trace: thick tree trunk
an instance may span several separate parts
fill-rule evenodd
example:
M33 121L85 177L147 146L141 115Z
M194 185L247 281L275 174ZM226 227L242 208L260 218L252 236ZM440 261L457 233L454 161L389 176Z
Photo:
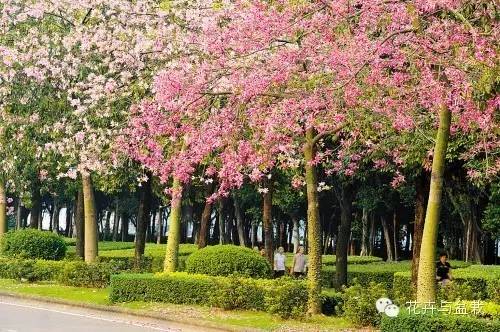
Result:
M343 285L347 285L347 261L349 241L351 232L352 216L353 191L351 183L343 183L341 190L340 209L341 207L341 221L338 233L336 252L336 286L339 290Z
M413 230L412 243L412 285L414 289L416 289L417 283L418 270L420 255L420 251L423 232L425 217L426 203L427 199L427 195L429 191L428 183L429 179L424 170L420 172L415 181L415 188L416 192L415 203L415 217Z
M85 254L85 262L89 263L95 261L97 257L98 253L98 236L96 214L95 207L95 203L94 192L91 179L90 175L82 175L82 179L84 200L84 208L85 230L85 246L84 250Z
M417 303L423 303L435 301L436 290L435 287L435 265L438 229L440 216L443 180L446 152L450 133L451 113L447 106L442 106L440 112L440 121L433 156L432 171L429 196L422 240L418 273L417 290Z
M273 193L272 183L273 179L266 181L267 192L263 193L263 222L264 242L266 257L272 266L274 261L273 254L273 233L272 210L272 197Z
M245 248L247 244L246 241L244 226L244 221L241 209L239 203L237 195L234 192L232 196L233 197L233 201L236 220L238 236L239 240L239 245Z
M32 191L32 206L30 214L30 227L34 229L38 229L41 225L40 221L41 205L41 200L39 188L36 184L35 187Z
M308 298L308 312L311 314L319 314L321 311L321 301L320 297L321 291L321 265L322 261L321 234L321 229L319 211L319 207L318 192L317 188L318 184L316 166L312 163L315 159L314 132L313 128L306 129L306 143L304 147L304 153L306 177L307 199L307 233L309 261L308 282L309 297Z
M144 254L146 239L146 231L149 225L150 219L151 208L152 200L152 175L148 173L148 179L140 188L139 208L138 209L137 221L135 251L135 257L137 266L140 266L141 259Z
M0 237L5 233L7 232L8 228L6 210L7 201L6 194L5 182L2 180L0 180Z
M389 262L394 260L393 250L389 226L385 215L381 215L381 223L384 236L385 245L386 249L387 259Z
M85 230L84 219L84 204L83 191L80 189L77 194L75 202L74 213L74 222L75 226L74 229L76 237L76 256L84 259L84 249L85 235L84 228Z
M179 179L174 178L172 187L173 195L171 203L170 221L168 234L167 247L164 265L164 272L176 272L178 265L178 254L179 250L180 236L182 216L182 185Z
M360 256L368 256L369 254L369 225L368 221L369 213L367 208L363 208L362 211L362 220L361 218L362 224L362 230L361 245L361 249Z

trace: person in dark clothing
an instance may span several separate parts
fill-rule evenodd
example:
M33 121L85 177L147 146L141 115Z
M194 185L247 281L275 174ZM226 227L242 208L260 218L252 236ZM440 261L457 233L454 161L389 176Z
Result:
M448 256L444 252L440 254L439 260L436 264L436 279L441 285L445 285L449 283L451 280L451 266L447 260Z

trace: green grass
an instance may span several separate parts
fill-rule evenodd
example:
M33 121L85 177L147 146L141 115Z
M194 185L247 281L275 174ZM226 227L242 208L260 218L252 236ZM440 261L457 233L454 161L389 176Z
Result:
M111 257L134 257L135 251L132 243L132 247L128 248L109 250L103 249L99 254L100 256ZM166 244L157 244L147 243L145 249L145 255L155 257L164 257L166 250ZM197 250L197 246L193 244L181 244L179 250L179 255L188 255Z
M98 246L100 253L109 252L107 251L123 250L132 249L132 253L134 252L134 248L135 246L134 242L118 242L106 241L102 241L98 243ZM76 248L74 242L72 245L68 243L68 253L74 253Z
M177 305L164 303L138 302L122 303L111 305L108 300L109 289L94 289L63 286L51 283L41 283L29 284L12 280L0 279L0 290L12 294L26 295L48 299L62 300L74 303L90 305L102 305L130 310L140 314L155 315L159 317L175 317L175 321L191 324L194 320L199 324L215 327L223 327L238 331L253 331L257 330L268 331L339 331L353 327L348 321L341 317L314 316L300 320L284 320L278 317L267 313L254 311L226 311L221 309L196 306Z
M96 289L82 288L58 285L51 283L23 283L7 279L0 279L0 290L10 293L34 296L46 298L65 300L80 303L105 305L109 303L108 296L109 291L106 289Z

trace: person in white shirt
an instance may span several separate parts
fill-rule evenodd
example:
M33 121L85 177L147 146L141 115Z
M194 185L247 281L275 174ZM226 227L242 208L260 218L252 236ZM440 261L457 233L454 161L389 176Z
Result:
M297 251L297 252L294 257L292 267L290 271L290 272L293 276L297 278L301 278L305 276L306 275L307 267L307 262L306 257L304 254L304 247L300 246Z
M279 247L274 257L274 276L277 278L284 276L286 270L285 263L286 256L285 256L283 247Z

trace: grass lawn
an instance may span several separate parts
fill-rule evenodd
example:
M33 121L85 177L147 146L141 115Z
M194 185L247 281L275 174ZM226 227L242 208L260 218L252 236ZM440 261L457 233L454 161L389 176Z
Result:
M161 303L131 302L111 305L108 300L108 290L63 286L52 283L37 283L31 284L5 279L0 279L0 291L11 294L18 294L47 299L56 299L79 304L96 305L120 308L140 314L151 314L161 317L169 317L178 322L189 323L195 321L199 324L215 327L221 327L236 331L329 331L346 331L346 329L352 329L352 325L342 317L315 316L301 320L283 320L276 316L267 313L254 311L225 311L221 309L197 306L178 305Z

